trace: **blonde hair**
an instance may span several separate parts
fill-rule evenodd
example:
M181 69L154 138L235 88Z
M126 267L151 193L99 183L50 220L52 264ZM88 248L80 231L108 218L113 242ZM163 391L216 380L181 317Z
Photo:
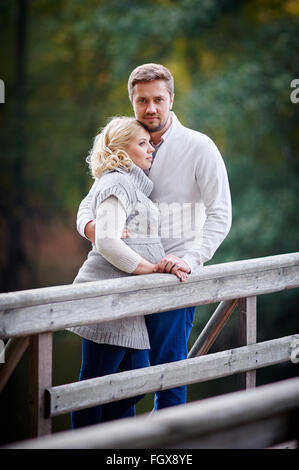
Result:
M160 64L151 63L147 63L139 66L133 70L129 77L128 83L128 87L129 97L132 103L134 87L137 83L142 82L150 82L156 80L164 80L169 93L172 98L174 91L174 80L172 75L170 71L164 66Z
M128 146L140 128L145 128L135 118L131 117L120 116L118 117L113 117L95 138L93 146L86 160L89 166L91 172L94 177L100 178L104 171L113 170L117 168L122 168L128 171L133 167L133 162L126 150Z

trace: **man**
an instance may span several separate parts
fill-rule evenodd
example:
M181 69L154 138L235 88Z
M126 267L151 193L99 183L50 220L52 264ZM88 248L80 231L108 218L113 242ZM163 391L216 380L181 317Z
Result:
M160 64L145 64L138 67L131 73L128 83L129 96L136 118L150 131L152 144L155 148L154 159L148 176L155 184L150 197L161 209L161 235L166 255L156 266L156 271L170 273L172 269L179 268L187 273L193 272L211 258L229 232L231 225L231 200L228 180L224 162L216 146L210 138L199 132L184 127L171 110L174 102L174 85L173 78L169 70ZM151 344L150 363L154 365L187 359L187 344L193 321L195 306L145 316ZM77 225L79 233L92 241L94 240L95 223L90 209L93 187L79 206ZM155 396L155 410L186 402L186 385L168 390L157 392Z

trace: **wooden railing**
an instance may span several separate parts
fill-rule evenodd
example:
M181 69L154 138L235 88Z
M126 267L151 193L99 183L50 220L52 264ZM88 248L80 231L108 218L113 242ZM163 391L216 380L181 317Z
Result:
M251 388L255 386L255 369L290 360L291 349L299 340L297 334L261 343L256 343L256 296L299 286L299 253L293 253L208 266L191 275L185 283L180 283L174 276L165 274L148 275L71 285L45 288L0 294L0 338L11 338L7 348L6 361L0 370L0 390L5 385L18 359L29 344L30 350L30 398L31 436L39 436L51 433L51 417L71 411L136 395L212 379L233 374L240 374L239 388ZM187 360L107 376L60 386L52 387L52 333L67 327L165 311L186 306L200 305L221 302L192 348ZM236 307L238 311L240 343L241 347L204 356Z
M192 449L196 448L203 449L257 449L273 447L278 445L283 448L298 448L299 431L298 427L299 413L299 377L259 387L246 391L231 393L190 403L183 405L161 410L151 416L140 415L134 418L129 418L70 431L59 432L52 435L19 442L6 446L13 449L112 449L117 456L118 449L141 449L177 449ZM149 461L152 454L148 453Z

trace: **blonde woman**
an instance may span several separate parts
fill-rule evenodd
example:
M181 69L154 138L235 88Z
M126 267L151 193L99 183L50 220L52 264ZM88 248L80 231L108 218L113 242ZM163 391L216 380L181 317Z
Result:
M153 273L155 266L165 255L158 233L159 223L159 210L148 197L153 189L153 184L145 173L151 167L153 147L150 142L150 136L147 130L133 118L117 117L112 119L95 139L93 147L87 159L92 174L96 183L92 201L92 209L96 223L96 235L94 244L74 281L78 283L133 275ZM79 380L83 380L114 373L148 366L148 352L150 344L144 316L70 328L70 330L82 337L82 360ZM135 415L135 404L143 397L139 396L75 412L71 414L73 428ZM186 280L187 274L177 269L173 271L181 281ZM130 238L121 239L124 228L130 231Z

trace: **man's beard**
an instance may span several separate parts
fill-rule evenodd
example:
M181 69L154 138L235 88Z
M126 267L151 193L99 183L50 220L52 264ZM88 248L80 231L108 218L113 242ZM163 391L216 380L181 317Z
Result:
M166 125L168 121L169 117L169 115L166 120L158 125L154 125L150 126L143 122L142 123L147 130L151 133L153 133L161 131Z

